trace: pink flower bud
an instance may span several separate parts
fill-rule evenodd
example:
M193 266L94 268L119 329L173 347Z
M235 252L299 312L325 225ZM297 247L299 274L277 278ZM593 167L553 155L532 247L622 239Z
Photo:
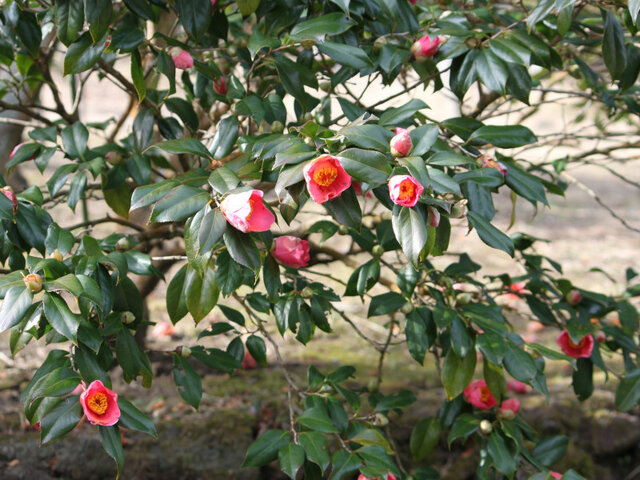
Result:
M520 401L514 398L512 398L503 401L498 411L504 414L508 411L513 412L513 415L517 414L519 410L520 406Z
M365 476L362 474L360 474L357 480L380 480L379 476L375 478L370 478ZM383 477L383 480L396 480L396 477L390 472Z
M562 473L552 471L550 474L554 479L561 479L563 475L564 474L560 474Z
M193 57L185 50L181 50L179 54L172 56L174 63L176 68L185 70L193 67L194 63Z
M577 344L573 342L567 330L565 328L556 339L557 343L561 348L564 354L576 359L581 358L590 358L594 345L594 340L592 335L588 334L581 339Z
M438 227L440 222L440 214L438 210L433 207L428 207L428 225L432 227Z
M440 39L437 37L433 40L427 35L414 42L411 48L411 52L414 54L416 61L424 61L432 57L437 53L438 47L440 43Z
M281 263L286 266L293 268L300 268L308 266L310 258L309 251L309 242L293 236L283 236L275 238L274 242L275 246L271 254Z
M31 291L35 293L39 292L42 288L43 282L42 277L38 274L27 274L23 279L25 286Z
M250 353L249 351L245 351L245 353L242 362L242 367L246 370L254 369L258 366L256 361Z
M336 157L329 155L323 155L307 163L303 170L303 173L310 196L317 203L323 203L339 196L350 187L352 180L348 173L344 169Z
M390 141L390 146L391 154L395 157L403 157L407 156L410 152L412 148L412 141L408 130L397 127L395 130L396 134Z
M275 221L275 217L271 211L264 206L263 197L264 193L259 190L250 190L242 192L230 194L226 196L220 205L220 209L227 221L234 227L244 233L268 231Z
M606 340L606 336L604 332L602 331L598 331L596 334L596 341L599 343L601 343L605 341Z
M574 306L581 302L582 298L583 298L581 293L577 290L573 289L567 293L565 297L566 301L571 305Z
M0 190L10 201L12 205L14 215L16 214L18 206L18 203L17 198L13 190L10 186L6 186Z
M517 380L513 379L509 379L508 381L507 379L507 390L520 394L524 394L528 392L529 388L526 384Z
M227 78L225 76L221 76L220 78L213 81L213 88L215 92L222 96L226 95L226 94L228 90Z
M94 425L111 426L117 423L121 415L118 403L118 395L110 389L106 388L100 380L95 380L89 386L80 396L80 402L86 416L90 423Z
M416 205L424 189L424 187L413 177L409 175L396 175L391 177L388 183L389 193L392 202L398 205L412 207Z
M479 409L490 409L498 403L487 386L485 380L477 380L471 382L464 390L464 396L467 401Z
M211 0L211 3L212 7L215 7L216 3L217 0Z
M108 48L112 40L112 38L110 34L109 34L105 43L105 49Z

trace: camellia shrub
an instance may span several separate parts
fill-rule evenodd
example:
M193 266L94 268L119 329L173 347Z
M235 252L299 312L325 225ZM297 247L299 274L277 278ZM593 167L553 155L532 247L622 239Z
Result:
M196 363L234 375L248 355L260 365L279 364L288 388L289 425L263 433L247 450L244 467L263 466L276 460L287 477L436 480L438 472L425 461L442 436L451 444L473 438L479 452L478 479L513 478L519 471L536 478L580 478L576 472L551 472L548 467L565 453L567 441L541 437L523 421L514 393L532 388L549 398L544 365L549 359L573 366L573 390L581 401L592 395L594 371L602 370L616 390L616 407L628 411L640 401L638 314L632 299L640 293L633 269L627 270L625 291L613 296L582 289L563 278L562 265L535 250L537 238L494 225L494 199L522 200L542 209L568 188L566 168L576 162L615 158L615 152L633 146L610 130L636 124L640 52L636 46L638 0L623 3L559 0L490 2L379 0L5 0L0 11L0 109L17 113L1 124L24 128L23 139L5 164L5 174L38 168L47 184L3 189L0 198L0 257L7 272L0 279L0 331L9 331L13 355L35 340L53 347L20 396L29 423L39 425L43 444L67 434L86 416L121 472L124 462L120 428L156 434L153 422L113 387L114 376L152 388L153 370L143 340L148 324L144 299L174 263L181 265L166 288L166 309L172 322L200 322L215 308L222 319L171 353L175 383L185 402L198 409L203 391ZM388 417L412 409L416 400L410 390L388 391L352 382L354 367L344 365L333 372L310 366L305 384L291 376L273 335L306 345L318 330L329 332L344 321L380 355L380 367L391 345L403 345L416 363L436 365L444 391L439 415L417 422L400 462ZM609 140L608 145L548 156L536 155L537 147L562 145L566 134L540 136L520 123L544 104L558 100L556 93L589 105L599 129L573 138ZM468 231L478 240L511 256L524 274L479 277L483 261L459 250L450 240L454 231ZM557 346L531 342L509 322L495 298L507 292L524 300L527 317L557 331ZM130 101L117 106L121 116L89 122L82 118L87 83L97 81L116 85ZM352 296L388 332L384 341L367 336L341 307ZM445 119L431 118L440 108L436 91L457 98L459 113ZM343 288L329 288L327 280L344 272ZM111 235L95 236L97 224L109 224ZM208 347L213 336L221 348Z

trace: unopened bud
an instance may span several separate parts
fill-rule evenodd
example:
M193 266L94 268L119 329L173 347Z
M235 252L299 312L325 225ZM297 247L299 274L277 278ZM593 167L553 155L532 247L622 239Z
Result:
M456 306L463 306L469 304L472 298L470 293L466 292L462 293L461 293L456 296Z
M186 346L177 347L180 349L180 354L183 358L187 358L191 356L192 353L191 349L187 346Z
M433 207L428 207L428 226L434 227L438 227L440 222L440 214L438 210Z
M481 432L482 433L486 435L490 434L493 430L491 422L485 419L480 422L479 428Z
M274 121L271 125L271 132L274 133L282 133L284 129L284 126L282 122L278 121Z
M457 203L452 206L451 211L451 217L454 218L462 218L466 217L467 213L467 208L466 204L462 203Z
M498 419L512 420L515 418L516 414L513 410L509 409L499 409L497 416Z
M314 295L314 290L307 286L301 290L300 295L303 299L311 299Z
M126 311L122 313L122 315L121 319L122 323L127 325L133 323L135 320L135 316L132 312L128 311Z
M17 198L11 186L7 186L5 187L4 187L0 190L10 201L12 205L14 215L16 214L18 206L18 203Z
M390 148L391 154L395 157L406 157L410 152L413 146L411 138L408 130L400 128L396 128L396 134L390 141Z
M57 249L56 249L52 252L51 257L52 258L59 261L63 261L63 256L61 252Z
M121 154L117 152L108 152L105 156L105 160L110 164L114 166L119 165L123 162L123 158Z
M327 81L323 82L322 81L319 85L319 89L325 92L330 92L331 88L331 82Z
M574 306L581 302L582 298L582 294L578 290L572 289L565 296L566 301L571 305Z
M121 237L116 243L116 249L120 251L124 251L130 249L130 243L127 237Z
M374 425L382 427L388 426L389 420L387 416L381 413L376 413L374 421Z
M374 45L373 46L374 50L379 50L387 44L387 38L385 37L379 37L374 41Z
M414 305L410 302L407 302L402 306L401 311L403 314L407 314L411 313L414 309Z
M380 245L375 245L372 249L371 253L375 258L379 258L383 255L385 251L383 247Z
M346 235L349 233L349 229L348 227L344 225L340 225L338 231L339 234L342 235Z
M31 291L35 293L39 292L42 288L43 282L42 277L38 274L27 274L23 279L25 286Z

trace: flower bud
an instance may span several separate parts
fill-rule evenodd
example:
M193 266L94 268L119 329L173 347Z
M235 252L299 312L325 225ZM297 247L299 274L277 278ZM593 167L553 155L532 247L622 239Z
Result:
M57 249L56 249L52 252L51 257L51 258L55 259L61 262L62 260L63 262L63 256L61 252Z
M395 157L403 157L407 156L410 152L412 148L412 141L408 131L409 130L398 128L396 130L396 135L392 138L390 142L390 146L391 154Z
M43 282L42 277L38 274L27 274L23 279L25 286L31 291L35 293L39 292L42 288Z
M323 82L322 81L319 85L319 89L327 93L331 91L331 82L327 81Z
M406 302L402 307L401 310L402 313L406 315L407 314L411 313L414 309L414 305L410 302Z
M123 158L121 154L117 152L108 152L105 156L105 160L110 164L114 166L119 165L123 162Z
M302 116L301 121L305 123L308 122L315 120L314 119L314 117L312 113L311 112L307 112Z
M479 428L482 434L489 435L493 430L491 422L485 419L480 422Z
M438 227L440 222L440 214L438 210L433 207L428 207L428 226L434 227Z
M467 213L467 207L465 203L463 203L459 202L459 203L454 204L451 209L451 214L449 215L453 218L462 218L466 217Z
M116 249L120 251L124 251L130 249L130 243L127 237L121 237L116 243Z
M338 233L341 235L347 235L349 232L349 228L345 225L340 225L338 229Z
M227 94L228 90L228 81L226 77L225 76L221 76L220 78L213 81L213 87L214 91L220 95L224 96Z
M458 306L463 306L469 304L472 298L470 293L464 292L457 295L455 305Z
M373 378L369 380L367 387L368 391L372 393L377 392L379 388L379 384L377 380Z
M375 258L379 258L383 255L385 251L383 247L380 245L375 245L372 249L371 253Z
M133 323L135 320L135 316L132 312L128 311L126 311L122 313L121 320L123 324L127 325Z
M284 129L284 126L282 122L278 121L274 121L271 125L271 129L270 129L272 133L282 133Z
M313 289L307 286L301 290L300 295L303 299L310 299L314 296L314 292Z
M604 332L603 331L599 331L596 333L596 337L595 337L597 342L600 343L604 342L606 340L606 336Z
M373 46L374 50L379 50L383 48L387 43L387 38L385 37L379 37L374 41L374 45Z
M582 299L582 295L578 290L574 289L571 289L565 296L566 301L572 306L574 306L580 303Z
M381 413L376 413L374 421L374 425L381 427L384 427L388 425L389 421L388 417L385 415Z
M180 349L180 354L183 358L187 358L191 356L192 353L191 349L187 346L186 346L177 347Z
M412 45L411 50L417 61L425 61L429 58L434 57L437 51L441 40L437 37L432 40L428 35L426 35L418 40Z
M10 201L12 205L14 215L16 214L18 206L18 203L17 198L11 186L7 186L5 187L4 187L0 190Z
M194 63L193 57L186 51L178 48L173 50L171 55L176 68L185 70L193 67Z

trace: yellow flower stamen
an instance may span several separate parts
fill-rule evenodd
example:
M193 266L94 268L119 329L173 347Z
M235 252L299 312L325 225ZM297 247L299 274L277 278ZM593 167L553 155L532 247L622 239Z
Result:
M106 394L101 392L97 392L89 397L87 400L87 407L96 414L101 415L105 413L108 407L108 399Z

